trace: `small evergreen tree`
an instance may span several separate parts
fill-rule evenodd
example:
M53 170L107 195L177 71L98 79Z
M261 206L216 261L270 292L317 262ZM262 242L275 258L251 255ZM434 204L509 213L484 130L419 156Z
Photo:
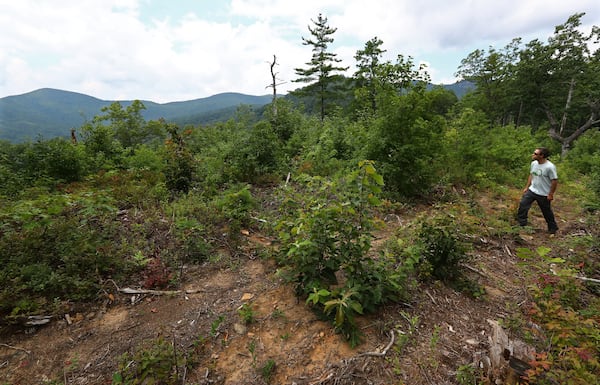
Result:
M332 36L338 29L329 27L327 18L319 14L317 21L311 20L315 26L314 28L308 27L309 31L313 38L306 38L302 37L303 45L307 45L312 46L313 55L310 62L306 63L307 68L296 68L295 71L299 78L292 81L297 82L306 83L309 85L301 90L295 92L299 96L316 96L322 122L328 110L327 103L331 100L336 98L340 92L339 87L343 80L343 76L338 73L345 71L349 68L336 65L342 61L338 59L336 54L329 51L328 47L334 40Z
M380 48L384 41L380 41L376 36L365 44L365 48L356 52L355 58L357 62L357 70L354 75L356 83L356 89L355 93L356 98L359 102L363 101L373 112L377 110L377 102L376 98L379 90L379 84L381 69L381 57L387 51Z
M179 131L179 127L174 124L165 124L165 128L171 138L166 141L166 166L164 171L166 179L166 185L169 190L173 192L182 192L187 193L191 187L193 175L194 159L186 144L182 135Z

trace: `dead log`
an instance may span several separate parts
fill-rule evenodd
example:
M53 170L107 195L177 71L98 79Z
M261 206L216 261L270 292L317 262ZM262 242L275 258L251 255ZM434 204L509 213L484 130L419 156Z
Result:
M161 295L175 295L180 294L183 292L181 290L177 290L169 291L161 290L139 289L125 288L121 288L120 287L119 292L125 294L136 294L136 295L140 294Z

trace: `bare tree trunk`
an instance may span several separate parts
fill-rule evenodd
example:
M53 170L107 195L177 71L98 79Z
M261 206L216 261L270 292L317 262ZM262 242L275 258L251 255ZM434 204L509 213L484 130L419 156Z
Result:
M523 102L522 100L519 107L519 111L518 114L516 118L516 121L515 126L518 127L520 126L520 122L522 113L523 106Z
M272 82L273 96L272 100L273 118L276 118L277 114L277 110L276 101L277 96L276 85L277 87L276 78L276 74L274 71L274 67L276 64L276 55L273 55L273 61L270 66L270 70L272 78Z
M570 135L567 137L562 137L562 127L560 127L560 132L557 131L558 123L549 109L546 108L546 114L550 122L549 135L551 138L561 143L561 156L564 157L567 153L571 147L572 143L588 130L596 125L600 124L599 115L597 111L592 111L591 115L587 121Z
M275 65L277 65L276 60L276 55L273 55L273 61L270 65L270 71L272 79L272 83L265 88L267 88L271 87L273 91L272 106L272 119L275 119L277 116L277 106L276 102L277 96L277 92L276 88L277 86L285 83L285 82L278 83L277 75L278 73L274 71Z
M572 78L569 84L569 89L568 93L562 120L561 123L560 130L560 134L562 135L567 122L567 112L570 106L572 98L573 91L575 86L575 80L576 79Z
M576 83L573 77L569 83L569 89L560 125L548 106L544 106L544 109L550 123L549 136L553 139L561 143L561 157L565 157L571 147L572 143L588 130L596 125L600 124L600 109L598 103L591 103L591 113L589 118L585 123L575 130L572 134L567 137L563 136L567 123L567 112L570 107L572 101L572 97Z

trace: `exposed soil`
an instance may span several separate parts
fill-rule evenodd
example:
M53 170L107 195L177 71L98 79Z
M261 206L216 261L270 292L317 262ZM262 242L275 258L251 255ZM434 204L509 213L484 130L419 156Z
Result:
M325 322L319 319L276 274L275 264L250 252L233 257L228 255L205 265L187 267L183 273L181 293L169 295L128 295L118 292L115 285L107 284L105 306L86 310L74 309L65 317L53 320L47 325L0 335L0 384L110 384L124 353L133 353L151 347L160 338L175 345L177 355L196 362L193 370L179 374L185 384L264 384L269 370L261 370L268 363L275 364L269 384L455 384L457 369L462 365L475 363L489 351L490 320L501 320L511 316L511 311L526 307L527 299L525 274L517 264L516 248L544 245L553 248L566 238L581 236L584 224L578 219L583 215L565 201L557 200L554 205L561 231L552 238L544 232L545 224L536 206L530 214L535 232L499 238L483 218L480 234L473 234L473 260L466 274L485 288L485 295L477 298L460 293L439 283L422 284L413 291L411 301L386 305L377 313L359 319L365 341L354 349ZM474 203L485 212L484 218L502 218L514 208L519 192L513 191L506 197L482 196ZM413 208L386 216L386 227L378 236L379 244L417 213ZM255 246L270 247L270 240L258 234L248 233L246 237L248 251ZM238 311L244 303L251 306L254 322L245 325ZM410 318L418 321L418 326L401 350L395 342L410 331ZM491 373L493 379L504 380L506 372Z

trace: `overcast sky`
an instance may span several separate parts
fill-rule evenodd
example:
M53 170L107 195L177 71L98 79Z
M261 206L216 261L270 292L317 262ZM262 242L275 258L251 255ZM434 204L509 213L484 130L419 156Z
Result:
M242 0L0 0L0 97L20 94L47 87L84 93L105 100L142 99L160 103L201 98L224 92L237 92L255 95L270 94L270 64L276 54L278 78L284 83L278 87L279 94L297 88L295 68L304 68L311 57L311 48L302 45L302 37L311 37L308 28L321 12L329 20L329 26L337 29L330 50L338 55L343 65L352 67L346 75L352 75L355 53L374 37L382 39L387 59L394 61L398 54L412 57L416 63L426 63L434 83L453 83L460 61L475 49L502 48L514 38L521 37L527 42L535 38L545 41L552 35L556 25L564 23L571 14L586 12L582 20L586 31L593 25L600 25L600 0Z

